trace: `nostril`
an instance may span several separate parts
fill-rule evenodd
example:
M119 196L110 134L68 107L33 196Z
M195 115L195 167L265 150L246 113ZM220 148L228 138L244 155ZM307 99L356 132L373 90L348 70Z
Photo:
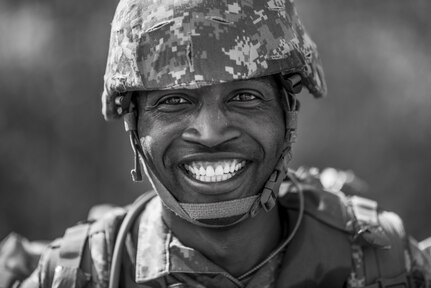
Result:
M185 130L182 134L183 138L185 137L188 138L199 137L199 131L197 129L193 128L189 128Z

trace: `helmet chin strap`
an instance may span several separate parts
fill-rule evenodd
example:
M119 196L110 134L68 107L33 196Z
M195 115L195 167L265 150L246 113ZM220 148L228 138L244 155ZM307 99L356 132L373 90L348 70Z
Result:
M154 189L158 194L166 207L178 216L189 222L199 226L211 228L223 228L235 225L250 217L255 217L262 209L268 213L276 204L276 200L279 188L286 175L287 170L284 169L285 155L281 156L274 170L265 185L261 193L251 196L243 198L225 201L206 203L180 203L165 186L160 181L154 172L154 165L144 154L141 148L136 148L140 157L144 159L143 164L144 169ZM136 144L139 140L133 140ZM136 139L135 136L130 136Z
M276 201L280 186L282 182L286 177L287 171L287 164L290 159L290 155L291 145L295 139L297 122L297 109L296 105L291 105L289 97L296 97L283 89L287 107L285 114L286 132L284 149L273 171L264 186L261 192L255 195L243 198L225 201L206 203L180 203L172 194L161 182L156 174L155 164L149 158L145 156L137 131L137 114L131 101L131 92L127 93L122 100L130 103L123 104L129 106L129 112L124 115L125 128L129 135L130 141L135 157L135 168L131 172L134 181L142 181L142 176L139 156L142 160L144 169L154 189L158 194L162 200L163 204L176 215L193 224L204 227L213 228L226 228L237 224L247 219L256 216L262 209L268 213L277 203Z

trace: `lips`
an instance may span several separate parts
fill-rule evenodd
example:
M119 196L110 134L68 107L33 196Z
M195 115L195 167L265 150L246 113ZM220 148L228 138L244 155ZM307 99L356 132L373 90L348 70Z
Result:
M245 160L237 159L228 159L230 160L212 161L192 161L185 164L183 166L186 172L193 178L199 181L204 182L220 182L228 180L240 172L245 168L247 162Z

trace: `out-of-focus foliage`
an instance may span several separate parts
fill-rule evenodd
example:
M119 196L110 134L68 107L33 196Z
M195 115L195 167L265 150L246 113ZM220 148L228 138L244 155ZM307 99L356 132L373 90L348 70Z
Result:
M89 207L104 201L124 205L137 197L148 185L132 184L128 172L132 165L132 156L121 122L105 123L100 113L100 95L108 45L110 23L117 1L110 0L74 1L0 1L0 87L2 92L0 110L0 239L13 229L33 239L50 238L61 235L65 227L85 217ZM322 167L331 166L343 169L352 169L370 185L369 196L379 200L383 207L399 212L414 236L421 238L431 234L431 198L428 166L431 162L430 142L431 138L431 59L429 50L431 39L430 1L424 0L345 1L341 0L298 0L297 5L303 21L319 47L328 80L329 94L327 99L315 100L305 93L301 95L302 107L298 140L294 149L293 167L304 165Z

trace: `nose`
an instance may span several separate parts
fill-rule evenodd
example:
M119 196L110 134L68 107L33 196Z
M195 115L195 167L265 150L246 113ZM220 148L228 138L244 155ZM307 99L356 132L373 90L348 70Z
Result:
M182 139L186 141L200 144L210 148L214 147L240 137L241 133L239 129L233 126L232 123L225 114L219 109L212 106L207 107L202 107L196 116L191 118L190 125L182 132Z

